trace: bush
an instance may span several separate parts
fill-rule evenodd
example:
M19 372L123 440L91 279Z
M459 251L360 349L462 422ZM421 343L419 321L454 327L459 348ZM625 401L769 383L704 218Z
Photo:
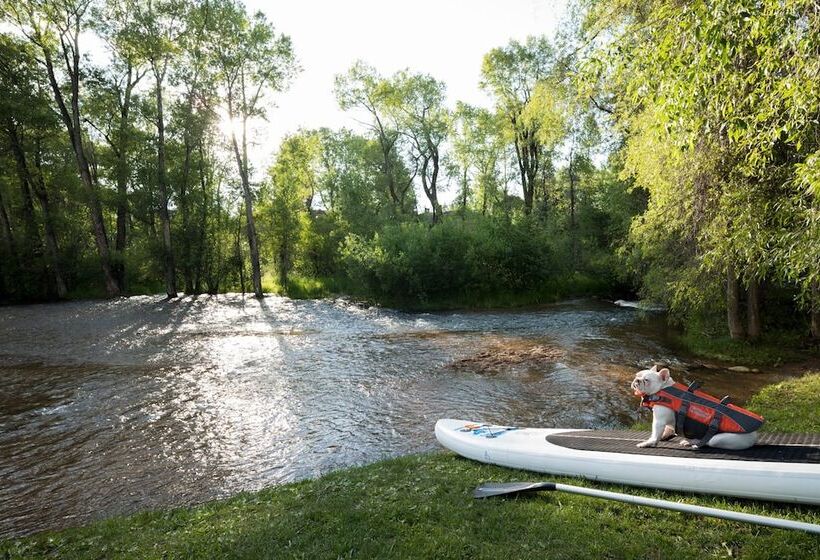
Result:
M557 263L548 237L528 220L510 224L476 215L466 220L450 219L434 227L419 223L408 223L388 226L369 239L350 234L343 243L342 258L346 274L365 294L401 300L424 302L451 299L470 299L489 294L535 290L565 272L565 268Z

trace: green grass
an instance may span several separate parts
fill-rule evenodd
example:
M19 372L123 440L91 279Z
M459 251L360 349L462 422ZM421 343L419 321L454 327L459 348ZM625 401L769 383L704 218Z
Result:
M820 433L820 373L803 376L797 380L790 380L765 387L751 399L747 406L750 410L761 411L766 420L764 427L765 431Z
M420 558L691 558L728 557L728 551L746 558L809 558L818 539L803 534L690 516L567 494L544 494L527 498L475 501L469 493L480 480L530 480L538 475L482 465L444 453L400 458L357 469L337 472L316 480L248 494L194 508L141 514L109 520L87 527L0 544L0 554L12 558ZM596 484L600 488L814 522L820 521L815 509L706 498ZM563 482L591 485L575 480L559 478Z
M316 480L276 487L198 506L119 517L78 528L0 542L0 558L297 558L439 558L443 559L554 558L817 558L818 537L805 534L651 509L568 494L548 493L513 499L473 500L469 492L481 481L538 480L541 475L480 464L445 453L404 457L333 473ZM770 430L818 430L815 414L820 407L820 373L792 382L765 389L753 399L753 408L768 418ZM819 508L630 488L557 477L558 481L708 506L820 523Z
M336 291L334 280L329 278L306 277L297 275L292 275L288 278L287 285L284 289L273 274L269 273L263 276L262 281L263 292L284 295L293 299L318 299L327 297Z
M681 347L694 354L704 358L752 366L759 365L776 365L803 360L811 356L813 350L805 346L804 337L799 333L782 331L766 333L761 339L753 342L745 340L733 340L727 336L714 336L692 332L688 332L678 337L677 342Z

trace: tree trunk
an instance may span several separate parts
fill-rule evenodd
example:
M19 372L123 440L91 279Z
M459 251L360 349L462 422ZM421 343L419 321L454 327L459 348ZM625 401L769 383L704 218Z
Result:
M163 245L165 279L166 291L168 298L177 298L177 293L174 258L171 239L170 217L168 207L169 197L167 183L163 106L162 85L164 74L159 72L154 62L154 70L156 81L156 88L155 92L157 113L156 123L158 134L157 144L158 168L158 185L160 197L159 212L162 233Z
M811 311L811 336L816 340L820 340L820 281L816 281L812 284Z
M68 290L63 275L59 254L56 234L54 230L49 200L45 190L37 190L37 196L43 212L45 233L46 249L50 261L58 298L63 299L67 296Z
M184 152L183 173L182 182L180 186L180 193L179 205L182 218L182 237L181 241L182 265L182 269L186 293L193 293L194 289L194 283L191 258L192 248L191 250L190 213L188 196L188 186L190 175L192 146L189 133L186 129L184 136Z
M116 181L117 185L116 208L116 229L115 242L116 260L114 264L114 272L120 289L124 292L126 288L124 254L127 249L129 213L128 195L127 190L129 178L128 151L128 138L130 123L130 111L132 91L140 79L140 76L133 80L133 69L129 63L127 73L126 85L120 110L119 135L116 150Z
M467 168L466 164L463 171L462 182L462 220L466 219L467 208L468 198L468 189Z
M67 70L71 79L71 112L67 107L54 71L53 62L49 51L44 49L44 61L46 66L49 82L62 119L69 135L83 188L85 192L95 241L100 259L107 293L109 297L119 296L121 292L112 271L110 250L101 207L97 191L84 150L79 109L79 62L80 56L79 47L75 44L73 52L72 65L68 65L68 56L66 52Z
M531 214L534 202L534 190L539 168L539 146L533 138L533 132L528 130L521 130L516 133L514 145L520 174L524 199L524 210L527 215ZM517 124L517 118L513 117L511 120L513 126L513 130L516 130Z
M727 286L726 290L727 302L727 319L730 336L733 339L743 339L745 335L743 326L740 315L740 309L739 294L740 296L739 282L735 270L734 264L729 264L727 271Z
M0 231L2 234L4 249L3 257L5 257L3 261L6 265L0 272L0 302L5 295L11 295L9 290L7 290L6 281L7 275L14 276L9 274L11 268L16 268L18 259L17 258L16 249L12 232L10 222L2 195L2 190L0 187Z
M32 190L37 199L43 214L43 222L45 237L45 246L52 273L57 296L61 299L65 298L68 291L64 279L50 205L42 171L40 139L36 139L34 156L36 173L32 173L27 163L20 138L15 127L9 122L8 134L17 164L18 173L24 192L24 201L27 229L34 229L28 233L30 237L28 241L35 248L35 253L39 253L40 239L37 232L31 195Z
M253 197L250 189L247 164L247 151L244 139L245 134L244 130L246 124L243 120L243 147L241 153L235 133L232 133L232 141L235 157L239 171L241 180L245 204L245 209L247 225L247 234L249 245L252 269L252 280L255 297L260 298L264 297L261 282L261 274L257 234L255 226L255 222L253 214ZM230 117L233 118L233 113L232 108L229 108Z
M761 336L762 330L760 312L760 286L758 281L754 280L749 283L747 290L747 335L750 340L756 340Z
M252 195L247 181L243 181L243 190L245 198L245 203L247 227L247 234L248 238L252 269L252 282L255 297L262 298L263 294L261 282L261 272L257 234L255 226L255 220L253 214L253 206Z
M208 292L212 295L218 293L225 271L223 264L222 243L217 241L212 247L213 253L209 251L203 265L203 271L207 271ZM222 201L220 189L221 185L217 183L215 195L215 221L218 232L222 227L222 220L221 203Z
M64 279L52 212L50 202L46 188L42 167L40 143L40 139L36 141L35 164L37 170L37 174L32 183L35 186L34 191L40 205L43 215L46 245L46 249L51 266L58 298L62 299L66 297L68 290Z
M287 286L290 263L289 253L283 244L279 252L279 284L284 293L287 293Z
M423 154L422 159L422 164L421 177L423 190L429 201L432 208L432 223L437 224L440 220L440 209L437 198L436 182L437 171L435 161L434 162L434 170L428 179L428 170L432 158Z
M236 254L236 259L238 263L240 280L241 292L244 297L246 291L245 286L244 265L240 242L241 236L241 218L237 219L238 226L236 238L236 244L235 248Z
M22 219L25 232L25 240L23 252L26 260L25 266L30 267L35 257L39 254L41 244L34 212L34 206L32 196L31 178L21 140L18 134L17 127L9 114L5 123L6 132L14 158L20 186Z
M127 245L128 221L128 214L129 210L127 196L127 185L128 179L127 174L117 169L116 226L115 244L116 258L113 264L114 275L118 285L124 293L126 289L124 255Z
M207 238L208 209L210 203L207 185L208 183L205 172L204 152L201 137L198 142L199 167L200 184L202 192L202 202L198 235L198 241L195 252L194 263L194 273L196 277L194 285L195 293L199 294L203 292L202 283L204 272L204 254Z
M13 262L16 264L17 256L16 245L11 227L11 223L8 215L2 195L2 189L0 189L0 230L2 232L5 248Z
M575 182L576 178L573 165L574 161L574 151L570 150L568 172L570 188L570 230L571 250L573 267L577 269L578 261L578 243L577 234L576 211L576 189Z
M382 124L382 122L374 109L372 112L376 120L378 131L378 137L383 159L383 165L382 169L386 179L388 187L388 193L395 210L399 213L403 213L403 195L399 196L397 192L395 177L393 171L391 155L395 145L396 139L390 140L387 133Z

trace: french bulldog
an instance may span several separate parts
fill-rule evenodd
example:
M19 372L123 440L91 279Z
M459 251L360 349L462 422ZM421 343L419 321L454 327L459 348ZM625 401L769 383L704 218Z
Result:
M675 413L671 408L656 403L652 408L653 413L652 432L650 438L636 445L640 448L654 447L661 441L669 440L676 436L675 429L676 420ZM675 384L667 367L660 370L655 365L651 369L639 371L632 382L631 387L636 394L647 395L652 395L663 389ZM734 450L746 449L752 446L758 441L758 431L747 433L718 433L709 440L708 446L721 449ZM679 445L696 449L702 444L684 438Z

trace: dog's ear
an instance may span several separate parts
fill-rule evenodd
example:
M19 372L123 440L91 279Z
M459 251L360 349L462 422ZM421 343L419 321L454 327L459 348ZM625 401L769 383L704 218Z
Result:
M670 376L670 372L668 368L664 368L658 372L662 381L664 381L668 380Z
M653 372L657 372L657 365L653 365L651 369L648 371Z

